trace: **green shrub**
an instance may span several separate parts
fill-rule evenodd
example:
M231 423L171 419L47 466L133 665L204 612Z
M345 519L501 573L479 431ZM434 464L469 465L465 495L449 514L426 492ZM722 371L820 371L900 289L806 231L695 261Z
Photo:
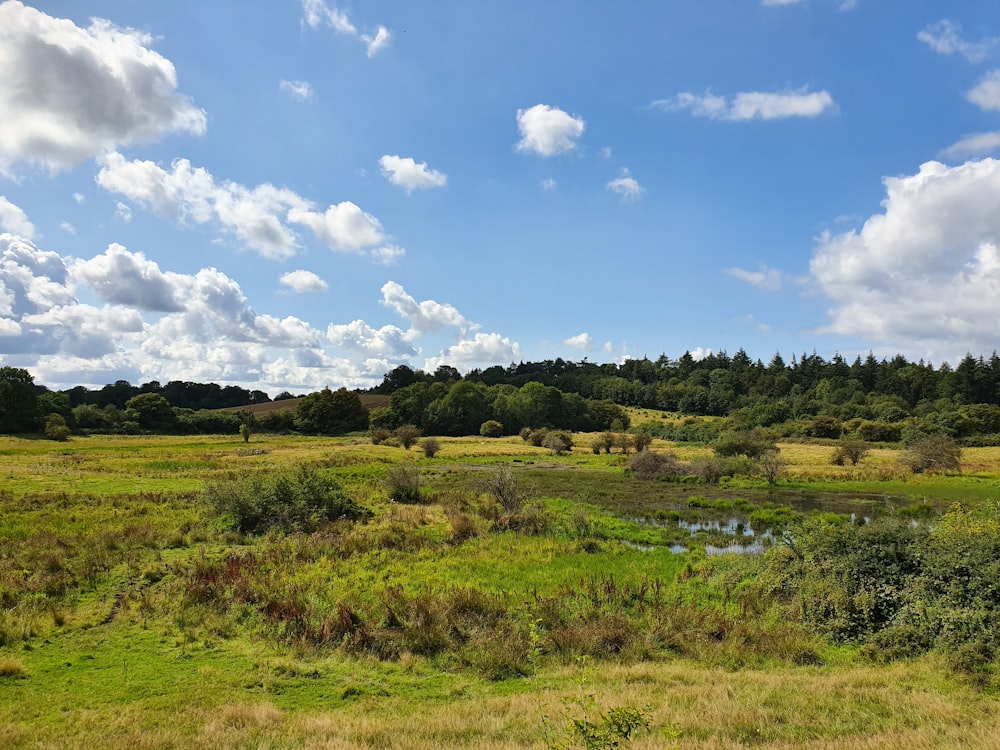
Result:
M496 438L501 437L504 433L504 425L500 422L496 420L488 420L481 425L480 430L480 435L489 438Z
M235 480L210 483L205 489L204 497L216 512L226 516L233 528L242 533L259 534L271 530L313 532L325 523L339 519L355 520L370 516L371 512L357 504L347 496L335 481L322 477L313 469L302 465L296 470L270 475L253 475Z
M46 438L57 441L63 441L67 440L70 434L70 429L67 425L65 419L61 414L53 413L46 416L44 426L44 433Z
M394 434L396 438L403 447L408 450L415 444L422 434L421 430L414 425L410 424L404 424L395 430Z
M439 440L434 437L427 437L420 441L420 447L426 458L432 458L440 451L441 445Z
M393 502L413 504L422 502L419 469L414 465L394 465L387 471L384 481L389 497Z
M921 473L927 471L950 471L959 472L961 468L960 460L961 456L961 449L954 439L942 434L934 434L924 436L913 441L900 460L915 473Z

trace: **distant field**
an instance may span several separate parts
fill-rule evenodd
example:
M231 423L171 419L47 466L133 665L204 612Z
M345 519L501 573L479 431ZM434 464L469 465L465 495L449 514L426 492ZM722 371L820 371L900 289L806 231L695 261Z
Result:
M240 411L248 409L256 414L261 414L285 410L296 411L302 397L255 404L247 406L226 408L219 411ZM361 394L360 398L363 406L368 410L388 406L389 396L377 394Z

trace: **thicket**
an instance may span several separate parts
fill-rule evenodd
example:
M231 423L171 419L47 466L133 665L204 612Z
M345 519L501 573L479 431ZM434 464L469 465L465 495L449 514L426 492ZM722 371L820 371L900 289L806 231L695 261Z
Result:
M784 534L783 542L766 552L749 591L785 602L789 615L837 641L862 644L864 653L877 661L913 657L937 647L944 652L955 668L980 680L989 679L993 663L1000 650L1000 521L986 512L976 513L957 505L931 523L914 523L910 517L891 516L858 525L842 517L824 515L804 520Z

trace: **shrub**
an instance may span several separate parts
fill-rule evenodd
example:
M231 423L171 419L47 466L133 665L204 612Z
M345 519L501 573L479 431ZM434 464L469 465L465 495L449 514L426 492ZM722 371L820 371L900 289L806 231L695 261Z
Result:
M629 462L629 469L636 478L644 480L651 480L666 476L672 476L684 474L686 467L676 457L673 453L663 453L651 451L643 451L635 455Z
M925 435L911 443L908 449L901 458L902 463L908 467L914 473L921 473L925 471L949 471L960 472L961 449L954 439L942 434Z
M422 499L420 489L420 482L419 469L412 465L397 465L391 467L386 474L384 481L390 500L399 503L420 503Z
M371 512L360 506L347 496L335 481L322 477L313 469L302 465L296 470L270 475L250 475L237 480L211 483L205 488L204 497L215 511L228 517L232 526L241 533L258 534L273 529L289 532L297 531L312 532L327 522L343 518L354 520L370 516Z
M414 425L410 424L404 424L396 429L394 434L396 438L403 447L408 450L415 444L422 434L421 430Z
M766 451L757 458L756 465L758 471L770 486L776 483L777 479L784 471L789 462L781 456L778 449Z
M500 464L483 480L482 490L500 504L505 514L516 514L522 510L527 496L521 485L519 479L508 464Z
M530 431L526 440L536 447L542 447L546 437L550 431L546 428L539 428Z
M441 447L440 442L436 437L427 437L420 441L420 447L426 458L433 458L439 451Z
M496 420L488 420L481 425L480 430L480 435L489 438L496 438L501 437L504 433L504 425Z
M610 454L613 446L614 446L614 435L610 432L604 432L594 438L591 446L594 453L599 454L603 448L605 453Z
M898 442L901 438L902 428L899 424L876 421L863 421L856 427L856 433L859 438L866 441L875 442Z
M633 438L633 442L636 452L640 453L646 450L651 444L653 439L650 435L644 432L634 434Z
M378 445L382 444L391 437L393 436L393 432L387 428L381 427L372 427L369 431L369 439L373 445Z
M57 441L63 441L67 440L70 434L70 429L67 425L65 419L61 414L53 413L45 417L44 432L46 438Z
M529 442L532 434L532 429L528 427L524 427L519 431L519 435L524 442Z
M845 439L840 442L831 459L831 463L835 465L843 465L848 461L855 467L862 459L868 455L870 449L868 443L863 440L857 439Z
M628 455L633 444L632 436L626 433L621 433L615 436L615 443L621 450L623 455Z
M776 448L774 440L768 435L759 430L747 431L743 430L721 434L713 446L713 449L718 456L729 457L744 455L751 459L759 458L765 452Z
M546 433L541 443L541 447L548 448L554 455L560 455L572 449L573 443L572 437L568 433L562 432L553 432Z

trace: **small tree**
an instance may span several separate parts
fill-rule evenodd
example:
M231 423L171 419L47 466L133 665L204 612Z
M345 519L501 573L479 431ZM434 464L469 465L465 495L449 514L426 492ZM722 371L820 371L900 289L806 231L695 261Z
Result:
M57 441L66 441L70 434L70 429L62 415L53 413L46 416L44 426L44 433L46 438Z
M416 466L403 464L390 467L386 475L384 481L390 500L399 503L420 503L422 499L420 488L420 479L419 470Z
M756 460L757 469L769 485L774 485L778 477L784 472L789 462L781 456L779 449L764 451Z
M421 430L414 425L410 424L404 424L395 430L395 435L397 439L404 448L408 450L415 444L422 434Z
M915 473L921 473L925 471L948 471L961 472L961 449L954 439L942 434L931 434L914 440L900 460Z
M522 510L527 496L521 485L519 480L508 464L499 464L494 471L489 474L482 484L482 489L499 503L505 513L512 516Z
M632 436L625 432L615 435L615 444L620 448L623 455L629 455L633 443Z
M636 454L629 462L629 468L633 476L638 479L647 480L657 479L661 477L681 475L687 472L687 467L672 453L662 453L650 450L646 450Z
M559 432L551 431L546 434L542 441L542 447L549 449L554 455L561 455L566 452L571 450L573 443L571 436L564 432Z
M238 412L238 416L240 421L239 432L245 444L248 443L256 425L256 416L252 410L248 409L243 409Z
M849 461L852 466L856 466L861 460L869 454L870 450L869 444L866 441L858 439L845 439L841 441L833 455L831 462L836 465L844 465L844 463Z
M435 437L427 437L420 441L420 447L426 458L434 458L441 448L440 441Z
M604 432L594 438L592 444L592 449L595 454L600 453L602 449L606 454L610 454L614 444L614 434L610 432Z
M496 420L488 420L481 425L480 430L480 435L489 438L498 438L502 436L504 432L504 425L500 422Z
M646 450L651 444L653 439L648 433L640 432L633 435L633 442L637 453L640 453Z

